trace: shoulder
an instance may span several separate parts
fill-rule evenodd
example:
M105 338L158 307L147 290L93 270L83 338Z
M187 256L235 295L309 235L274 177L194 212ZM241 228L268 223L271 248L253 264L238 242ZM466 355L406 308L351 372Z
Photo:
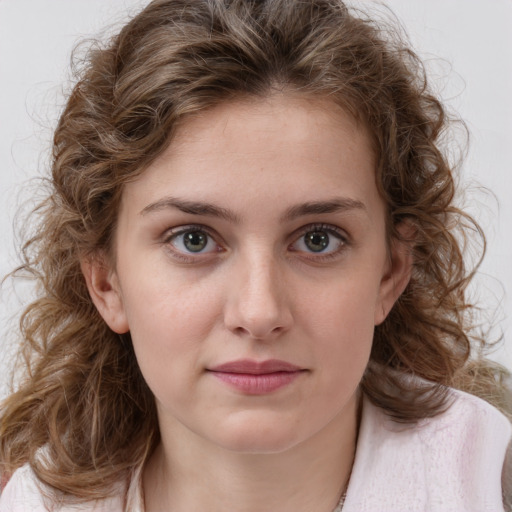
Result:
M510 489L504 490L510 486L509 477L505 478L507 454L510 450L512 429L510 421L500 412L486 401L464 392L452 390L449 408L442 414L426 421L416 427L419 442L423 445L424 459L430 466L428 474L430 480L436 485L451 485L454 491L472 498L473 503L480 503L480 510L501 510L490 505L494 496L497 504L501 497L508 502Z
M428 444L432 439L436 443L447 443L455 448L466 442L465 449L475 454L481 448L485 447L484 451L494 453L504 453L510 439L512 427L508 419L494 407L480 398L458 390L450 390L448 408L438 416L419 422L415 429L423 441Z
M42 493L37 484L37 480L29 465L25 465L14 473L3 490L0 496L0 512L42 512L48 510L44 503L44 498Z
M16 471L10 479L0 495L0 512L122 512L123 509L121 496L106 499L106 500L70 505L56 504L49 499L51 492L46 486L39 481L28 463Z
M447 479L445 473L459 477L457 484L452 478L452 484L460 488L476 489L483 488L484 482L488 489L500 487L507 448L510 442L512 428L508 419L490 404L479 398L463 392L452 390L450 405L446 411L438 416L420 423L416 428L418 442L422 445L425 459L433 469L429 477L436 482Z
M426 511L503 511L502 498L502 474L505 458L511 435L511 425L505 416L485 401L463 392L450 390L447 410L435 417L423 420L412 426L398 424L389 418L384 411L365 400L353 472L347 497L347 510L369 511L375 510L399 512Z
M512 434L512 426L509 420L499 411L487 402L473 395L454 389L450 389L447 399L447 408L441 413L432 418L421 420L413 425L402 425L389 418L386 413L366 400L364 407L363 427L370 429L376 438L410 439L419 444L428 448L430 454L436 451L448 454L461 449L466 456L473 454L483 456L487 453L495 455L500 454L504 455Z

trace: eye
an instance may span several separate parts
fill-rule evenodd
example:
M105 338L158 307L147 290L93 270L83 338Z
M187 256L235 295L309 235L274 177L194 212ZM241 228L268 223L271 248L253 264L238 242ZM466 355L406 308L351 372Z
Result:
M206 254L220 251L221 249L213 238L204 228L192 226L190 226L183 228L179 228L171 231L164 241L171 246L174 252L179 253L184 256L198 254Z
M303 238L304 243L307 248L313 252L321 252L327 249L331 241L328 233L324 231L312 231L305 234Z
M298 251L311 254L326 255L335 255L348 243L345 235L337 228L333 226L309 226L301 235L290 247L293 251Z
M178 239L180 245L190 252L200 252L206 249L208 246L209 241L208 236L206 233L199 231L188 231L176 237L174 241L174 245L178 247Z

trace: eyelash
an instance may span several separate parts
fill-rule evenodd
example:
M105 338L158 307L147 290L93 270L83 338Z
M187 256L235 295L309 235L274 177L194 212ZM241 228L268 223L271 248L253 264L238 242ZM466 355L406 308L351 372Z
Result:
M331 260L336 258L350 243L347 233L336 226L328 224L321 223L319 224L310 224L303 227L293 233L290 238L293 238L293 242L287 246L291 252L302 252L306 259L317 262L322 262ZM168 247L174 258L179 260L184 263L197 263L203 261L207 256L224 252L222 245L216 241L220 237L206 226L192 224L170 229L166 231L162 241ZM307 234L314 232L324 232L335 237L340 243L338 248L330 252L314 252L300 251L296 249L292 249L292 246L297 243ZM217 249L204 253L198 251L196 255L192 252L186 253L173 247L173 241L180 236L190 232L198 232L206 234L209 239L217 245Z

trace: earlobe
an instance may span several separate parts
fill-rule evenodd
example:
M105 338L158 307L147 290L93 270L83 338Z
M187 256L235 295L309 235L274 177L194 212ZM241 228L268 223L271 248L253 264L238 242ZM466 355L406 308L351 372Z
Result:
M404 220L397 228L400 238L395 238L392 242L390 250L390 259L387 271L383 277L380 285L379 302L376 306L375 311L375 325L381 324L386 318L396 301L403 292L409 283L414 262L413 257L413 249L416 230L410 221Z
M84 258L81 262L81 269L85 279L90 296L98 311L109 327L116 333L121 334L128 332L129 328L121 293L116 273L110 267L103 255L95 255L92 257Z

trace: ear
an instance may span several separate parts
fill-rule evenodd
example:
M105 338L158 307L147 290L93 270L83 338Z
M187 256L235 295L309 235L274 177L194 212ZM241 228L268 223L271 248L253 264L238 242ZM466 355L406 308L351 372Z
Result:
M108 262L106 256L101 254L81 259L81 269L85 279L90 296L98 311L109 327L116 333L121 334L128 332L129 328L118 280L117 275Z
M375 325L381 324L386 318L396 301L405 289L410 280L413 264L413 248L416 231L412 223L408 220L404 220L397 226L398 236L392 240L388 265L380 284L379 297L375 312Z

